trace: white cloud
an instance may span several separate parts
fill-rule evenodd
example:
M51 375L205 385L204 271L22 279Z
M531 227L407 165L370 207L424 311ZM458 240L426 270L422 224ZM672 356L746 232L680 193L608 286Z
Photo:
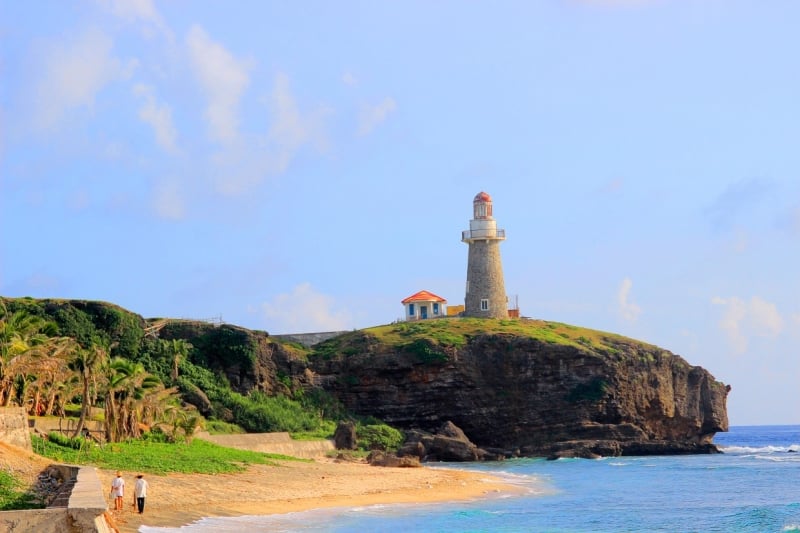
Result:
M154 189L153 208L158 216L165 219L178 220L185 218L186 214L186 202L184 197L181 192L177 182L171 181L161 183Z
M335 310L333 299L329 296L315 292L309 283L305 282L295 287L290 294L278 294L272 301L262 304L263 313L266 320L267 330L276 334L303 333L344 330L349 328L352 321L350 314L344 309Z
M270 100L270 107L272 118L268 139L274 149L276 165L275 172L282 172L300 148L307 143L313 144L322 151L326 145L323 119L328 115L329 111L325 109L319 109L314 112L304 114L300 112L290 88L288 75L280 73L276 75L274 88Z
M270 107L273 120L270 127L269 136L270 141L279 148L278 152L286 155L279 160L288 159L301 146L309 140L311 133L309 126L299 111L294 97L290 89L288 76L282 72L276 75L274 88L270 100Z
M397 106L394 99L387 97L376 105L363 105L359 114L359 119L358 134L362 136L366 135L373 131L375 127L385 121L389 114L395 110Z
M783 330L784 322L775 304L766 301L755 295L751 300L749 308L749 312L752 317L753 328L756 335L767 337L775 337Z
M167 27L161 15L155 6L153 0L103 0L101 3L105 4L114 15L128 22L133 23L142 22L146 24L150 24L165 34L168 38L172 37L171 33Z
M342 76L342 81L345 85L352 86L354 86L353 87L358 85L358 81L356 77L350 72L348 71L349 72L345 72Z
M109 83L116 80L129 78L138 63L133 59L123 66L120 60L112 55L113 41L106 33L96 29L92 29L71 41L54 44L45 54L43 75L35 90L35 125L42 129L51 129L56 127L67 112L73 109L84 107L91 110L97 94Z
M726 299L718 297L714 297L711 302L716 305L721 305L726 307L725 313L719 323L719 327L727 334L730 342L736 353L743 353L747 350L748 344L748 338L742 333L742 322L747 314L746 305L741 299L734 297Z
M205 116L209 126L209 135L211 139L223 143L231 143L239 137L239 123L238 110L241 97L249 82L249 62L237 59L219 43L212 41L203 28L195 24L190 30L186 38L193 70L208 98Z
M749 338L755 336L769 338L774 338L780 334L784 326L784 321L774 304L766 301L755 295L747 302L737 297L724 298L718 297L712 298L711 304L725 306L725 312L719 323L719 327L726 332L735 352L740 354L747 351L749 343Z
M143 101L138 113L139 119L153 127L157 142L161 148L170 153L177 153L176 140L177 132L172 120L172 112L169 105L157 102L153 87L143 84L136 84L133 89L134 95L140 97Z
M284 172L300 150L309 145L314 147L319 151L324 151L327 144L324 125L324 120L329 114L329 109L321 108L302 113L291 91L288 76L280 72L276 75L274 87L268 102L271 120L268 134L260 139L241 137L237 142L228 144L212 156L216 171L215 183L220 192L230 195L241 194L270 176L278 175Z
M636 320L641 312L641 308L637 304L630 300L630 292L633 285L632 281L628 278L625 278L622 282L617 293L617 298L618 310L620 314L625 320L632 321Z

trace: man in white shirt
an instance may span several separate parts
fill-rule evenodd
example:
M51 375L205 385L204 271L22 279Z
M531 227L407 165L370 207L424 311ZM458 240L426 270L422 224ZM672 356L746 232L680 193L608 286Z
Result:
M142 474L139 474L135 483L134 490L134 502L138 509L138 513L141 514L143 513L148 484L148 482L144 479Z

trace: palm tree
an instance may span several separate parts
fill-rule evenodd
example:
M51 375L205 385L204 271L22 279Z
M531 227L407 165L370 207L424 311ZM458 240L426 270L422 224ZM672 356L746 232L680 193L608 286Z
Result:
M51 337L47 341L30 346L5 362L2 386L5 396L3 402L6 406L13 399L21 406L26 406L30 398L31 404L28 410L31 415L42 415L45 411L43 395L47 396L52 386L67 379L68 374L67 359L77 345L73 339L62 337Z
M80 416L73 437L80 435L93 402L90 393L90 384L93 382L96 371L107 358L108 354L106 349L99 345L94 345L88 348L80 348L75 351L73 356L69 363L69 368L79 375L82 384L81 407Z
M139 437L141 433L139 426L141 419L141 401L148 393L156 391L159 387L163 387L158 378L146 372L142 364L117 357L106 368L106 376L108 381L105 399L105 419L106 439L110 442L117 442L125 438Z
M54 323L24 311L8 313L4 306L0 308L0 405L7 406L13 395L14 382L16 376L13 371L14 364L21 366L25 361L25 355L41 354L45 349L47 344L55 342L52 337L57 333L57 327Z
M185 359L188 355L189 351L193 346L184 339L171 339L168 349L172 354L173 358L172 365L171 378L173 383L177 381L178 377L180 361Z

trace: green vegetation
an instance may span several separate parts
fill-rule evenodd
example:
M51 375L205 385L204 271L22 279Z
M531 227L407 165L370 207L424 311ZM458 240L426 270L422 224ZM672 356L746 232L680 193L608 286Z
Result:
M246 394L234 391L225 372L252 373L257 356L255 337L245 329L227 325L211 327L189 321L155 321L166 333L179 338L160 338L143 334L147 325L141 317L107 303L66 300L0 299L0 406L24 405L31 416L68 416L65 406L79 404L79 421L71 436L79 436L94 407L102 407L106 441L117 442L139 437L144 427L157 426L174 441L190 439L194 429L212 422L213 431L241 430L255 432L282 431L329 436L342 409L322 391L307 395L302 389L294 389L290 375L278 375L279 394L269 396L256 390ZM304 358L308 352L298 344L287 345L281 348L291 357ZM202 413L186 409L185 401L207 406ZM179 337L186 333L192 342Z
M410 346L420 339L424 339L441 348L450 347L459 348L465 345L470 338L479 335L510 335L537 340L551 344L571 346L583 350L609 354L619 353L616 345L633 342L637 342L615 334L555 322L527 319L508 319L444 318L439 319L411 322L402 322L365 329L361 334L372 336L375 343L388 347ZM344 336L337 339L338 347L340 352L345 340ZM317 351L314 355L325 355ZM327 346L328 351L333 347Z
M57 432L51 432L48 433L47 440L60 446L77 450L85 449L91 442L82 437L69 437Z
M440 364L448 361L476 336L491 335L510 339L525 338L610 357L625 351L637 350L643 361L653 361L656 348L616 335L560 323L526 319L448 318L390 324L347 333L320 344L311 351L296 343L279 343L239 327L183 320L155 319L148 321L115 305L92 301L15 299L0 298L0 406L23 405L31 416L79 416L77 427L63 444L77 446L81 432L91 413L101 411L106 440L111 443L132 443L146 435L150 446L182 441L193 446L191 435L201 426L214 433L288 431L296 438L331 438L338 420L353 418L334 398L321 389L304 390L283 370L277 369L269 394L250 389L260 352L279 349L286 359L368 357L372 355L405 352L422 364ZM378 421L358 425L365 446L392 448L398 434ZM602 381L577 386L569 395L570 401L596 400L603 396L606 384ZM341 375L343 385L356 386L361 382L358 375ZM72 453L90 453L79 449Z
M217 400L226 408L232 410L231 414L236 424L248 431L253 432L287 431L292 432L309 431L317 428L321 425L322 421L318 414L305 408L299 401L282 396L268 396L257 390L246 396L230 391L219 391L211 400Z
M311 431L289 432L293 440L308 441L320 440L332 438L336 428L337 422L330 420L324 420L317 429Z
M97 445L78 450L32 436L34 451L53 460L70 464L89 464L105 469L143 472L157 474L178 473L202 473L211 474L243 471L250 464L273 464L277 460L300 460L288 456L260 453L222 447L202 440L194 440L189 444L171 444L143 439L107 444L101 447Z
M364 425L358 424L356 430L359 447L364 450L373 450L396 451L403 442L404 438L403 434L399 431L385 424L372 424Z
M158 319L146 322L139 316L104 302L0 298L0 405L20 405L28 408L29 414L66 416L65 405L80 404L77 437L94 407L102 407L107 440L114 442L139 437L143 426L159 426L171 439L190 438L192 429L204 425L213 432L244 430L252 432L287 431L297 435L330 436L337 420L348 416L332 397L320 390L305 391L293 384L292 376L278 373L270 396L259 391L239 392L229 382L251 376L259 351L254 334L242 328L223 324L215 326L190 321ZM554 322L525 319L448 318L396 323L348 333L323 342L310 352L297 343L282 343L279 348L288 356L300 359L311 357L332 358L398 352L412 354L422 364L442 364L478 334L528 338L555 345L564 345L596 354L616 355L622 346L635 342L620 336ZM344 384L358 385L359 376L341 376ZM198 406L202 412L185 411L185 402ZM144 334L156 327L163 328L158 336ZM651 360L650 349L644 345L643 359Z
M417 338L403 346L403 350L415 354L420 361L424 363L446 362L448 359L447 353L444 351L439 343L422 338Z
M603 379L598 377L593 379L587 383L578 384L571 390L567 398L568 402L575 403L583 401L594 402L599 401L605 394L608 388L608 383Z
M235 424L225 422L218 420L208 420L205 425L205 429L210 435L225 434L243 434L247 432L242 427Z
M0 470L0 511L27 509L44 508L45 506L31 491L23 490L23 483L12 475L7 472Z

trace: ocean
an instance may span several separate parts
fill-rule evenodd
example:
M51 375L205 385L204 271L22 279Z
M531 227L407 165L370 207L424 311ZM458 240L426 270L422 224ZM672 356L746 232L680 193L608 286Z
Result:
M493 463L441 464L446 467L484 472L503 477L530 490L523 496L501 496L475 501L444 504L392 505L329 509L281 515L226 518L206 518L182 528L140 527L141 533L310 532L535 532L558 533L681 532L763 532L800 531L800 425L786 426L738 426L716 436L714 441L725 453L712 455L628 457L547 461L542 459L516 459Z

